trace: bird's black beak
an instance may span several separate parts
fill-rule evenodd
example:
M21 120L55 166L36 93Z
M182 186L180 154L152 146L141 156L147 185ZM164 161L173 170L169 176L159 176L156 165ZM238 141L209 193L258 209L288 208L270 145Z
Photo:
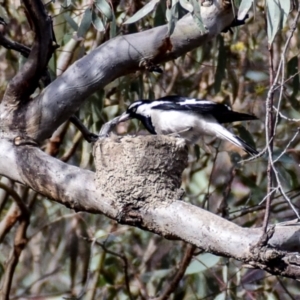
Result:
M125 112L119 117L118 122L118 123L126 121L132 118L130 116L127 112Z

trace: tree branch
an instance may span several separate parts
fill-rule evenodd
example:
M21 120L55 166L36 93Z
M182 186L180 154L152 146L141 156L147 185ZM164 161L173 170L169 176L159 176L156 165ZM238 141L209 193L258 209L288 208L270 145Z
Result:
M182 240L206 251L222 256L231 257L244 262L249 266L264 269L272 273L294 278L299 276L299 255L292 252L299 250L300 228L298 223L286 226L278 224L274 228L274 232L264 249L255 250L252 246L257 244L261 236L262 228L242 228L220 217L193 205L181 201L160 199L160 202L156 202L156 206L148 206L134 211L139 213L140 223L136 226L155 233L167 238ZM102 197L103 191L95 187L95 173L68 165L46 154L36 147L28 145L14 146L11 141L0 139L0 161L6 161L5 165L0 163L0 173L28 186L47 197L77 211L84 211L94 213L103 214L115 220L119 220L119 216L123 213L124 208L116 206L115 200Z
M147 64L157 64L174 59L193 49L206 43L222 31L226 26L230 25L234 17L231 5L225 7L219 4L224 0L215 0L212 6L201 8L203 22L209 32L203 35L190 15L179 20L171 37L167 38L167 25L158 27L142 32L117 37L105 43L72 65L59 77L54 81L33 101L19 111L19 115L26 115L27 122L22 131L35 140L40 141L51 136L55 129L76 112L88 96L100 89L118 77L143 69L147 69Z
M38 85L39 80L43 74L51 57L53 52L57 47L52 27L52 20L47 14L42 1L38 0L23 0L24 5L27 18L35 33L35 39L30 53L27 60L21 69L10 82L6 90L3 100L3 104L16 105L22 101L28 101L29 96L32 94Z

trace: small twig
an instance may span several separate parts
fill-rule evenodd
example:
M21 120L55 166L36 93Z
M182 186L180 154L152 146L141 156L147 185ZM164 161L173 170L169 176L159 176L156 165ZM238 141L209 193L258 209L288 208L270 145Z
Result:
M274 78L273 55L273 47L271 43L269 46L269 64L270 84L270 88L266 102L266 119L265 123L266 129L266 139L268 150L269 157L268 161L267 172L267 190L266 205L264 218L263 225L263 232L266 233L267 231L268 224L270 213L270 207L272 199L273 192L273 173L272 162L274 133L273 112L274 92L272 88L274 85Z
M116 252L112 251L108 249L107 248L104 243L101 243L97 241L95 241L95 244L98 245L106 252L117 257L123 261L123 269L125 277L125 283L129 299L132 300L134 299L131 293L130 288L130 283L128 271L128 262L127 258L124 254L120 254Z
M19 259L20 256L27 243L26 232L29 225L30 218L29 214L24 214L20 216L21 220L15 234L14 245L9 255L5 272L3 277L3 281L2 288L0 294L0 298L2 299L9 300L11 286L16 267L18 263Z
M18 206L20 210L23 215L28 215L29 213L29 211L27 207L20 197L16 191L4 184L0 182L0 188L5 190L5 191L9 193L10 197L11 196Z
M193 245L188 244L185 251L184 256L176 273L171 281L164 290L159 297L152 299L155 300L165 300L169 299L170 295L176 290L180 281L184 275L186 270L192 259L195 251L196 247Z
M297 130L293 137L292 138L288 143L285 148L282 152L273 162L274 163L276 163L287 151L293 141L295 140L299 133L300 129L300 128L297 128Z

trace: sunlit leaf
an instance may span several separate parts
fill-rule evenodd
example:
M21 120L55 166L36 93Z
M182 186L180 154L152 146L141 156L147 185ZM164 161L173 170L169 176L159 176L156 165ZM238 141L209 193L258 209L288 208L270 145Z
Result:
M117 28L116 19L114 14L113 12L112 19L110 25L110 38L114 38L117 34Z
M214 255L209 253L204 253L206 254L201 254L197 256L197 259L194 259L190 264L186 270L185 275L189 275L202 272L214 266L219 262L220 258L220 257Z
M242 0L242 1L239 7L238 14L238 20L244 20L246 16L252 5L253 1L254 0Z
M266 0L266 6L267 24L267 28L268 40L269 44L271 44L276 36L277 32L283 28L286 22L290 9L290 1L282 0Z
M89 8L87 8L84 13L82 20L77 32L78 37L84 37L86 33L90 27L90 26L92 22L92 10Z
M124 22L123 24L130 24L135 22L141 19L153 11L159 2L161 0L152 0L149 2L142 8L138 11L131 17Z
M106 17L108 21L112 21L113 17L113 13L111 7L106 0L96 0L95 4L98 10Z
M9 18L7 12L3 6L1 4L0 6L0 17L4 19L3 20L7 23L9 22Z
M283 17L282 18L282 23L281 27L283 28L285 26L291 7L291 1L287 0L278 0L280 1L280 5L282 10Z

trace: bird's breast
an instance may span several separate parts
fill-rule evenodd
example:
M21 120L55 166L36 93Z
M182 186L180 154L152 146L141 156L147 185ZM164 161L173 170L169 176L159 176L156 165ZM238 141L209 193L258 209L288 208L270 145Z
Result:
M167 111L153 110L151 117L152 124L157 134L162 134L166 135L171 134L177 134L184 139L190 143L195 143L204 135L213 135L212 131L211 133L210 122L216 122L209 117L196 114L192 112L178 111Z

